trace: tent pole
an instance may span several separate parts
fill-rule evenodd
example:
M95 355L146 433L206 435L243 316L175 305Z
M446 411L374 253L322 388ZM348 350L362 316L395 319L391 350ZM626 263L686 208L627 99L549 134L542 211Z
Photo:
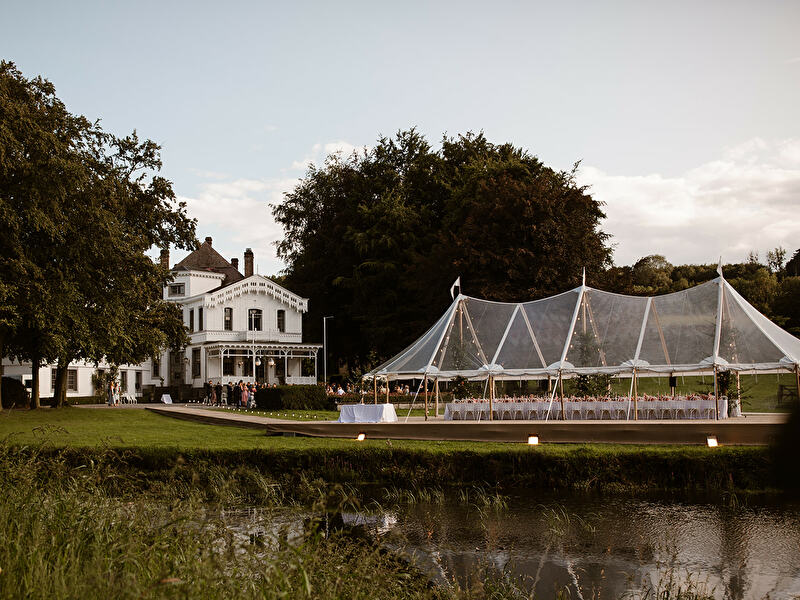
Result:
M439 385L438 376L435 380L435 416L438 417L439 415Z
M737 397L738 405L740 408L741 411L741 392L740 379L740 375L739 371L736 371L736 379L737 393Z
M636 368L634 366L633 373L633 379L634 401L634 420L638 420L638 385Z
M373 377L373 381L374 393L375 402L377 405L377 397L378 393L377 382L377 375ZM362 398L362 404L363 402L363 396Z
M560 370L559 372L559 378L558 382L559 386L559 394L560 398L561 410L562 420L565 420L565 406L564 401L563 384L563 380Z
M718 389L717 372L717 368L715 365L713 373L713 385L715 400L715 420L719 420L720 417L719 412L719 404Z
M427 373L424 377L424 391L425 413L424 415L427 422L429 410L428 384Z
M800 402L800 365L796 364L795 365L796 386L797 396L798 402Z
M390 403L390 399L389 392L390 391L389 384L389 378L387 374L386 394L386 403L388 404Z
M493 410L494 388L494 381L492 376L490 375L488 379L489 385L489 408L490 410L489 419L493 421Z

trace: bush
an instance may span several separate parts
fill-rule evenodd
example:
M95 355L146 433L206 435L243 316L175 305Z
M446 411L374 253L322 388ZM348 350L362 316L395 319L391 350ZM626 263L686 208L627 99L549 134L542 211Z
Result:
M25 408L29 406L29 402L30 396L23 383L19 380L8 377L2 377L2 409L19 408Z
M301 410L336 410L336 397L328 397L323 387L315 385L294 385L292 386L282 386L259 389L256 394L256 404L258 408L268 410L292 409Z

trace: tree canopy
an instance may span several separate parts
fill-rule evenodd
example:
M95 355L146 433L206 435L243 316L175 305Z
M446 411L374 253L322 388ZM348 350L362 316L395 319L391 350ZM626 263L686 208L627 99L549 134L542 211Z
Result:
M56 396L62 398L67 364L76 359L138 363L167 345L181 343L185 337L179 311L162 300L162 288L169 278L169 272L144 254L149 248L173 245L189 249L195 245L195 221L187 217L184 205L176 203L171 183L156 174L161 166L158 146L149 140L140 141L135 133L121 139L104 132L98 124L71 114L57 97L53 85L41 78L26 79L13 63L1 62L0 67L0 229L0 247L4 259L0 271L0 353L34 362L34 403L38 402L37 368L41 361L59 363Z
M334 315L330 323L333 354L358 371L402 348L426 329L449 302L447 290L458 275L470 294L497 300L539 297L562 291L565 282L579 283L582 268L597 274L610 264L611 250L599 225L604 216L600 203L575 182L574 171L556 171L542 164L536 157L510 144L491 144L482 133L443 138L437 151L414 128L378 140L374 147L347 156L333 155L320 167L312 165L297 186L272 211L286 233L277 250L287 264L286 285L298 293L312 298L306 331L310 337L321 338L321 316Z

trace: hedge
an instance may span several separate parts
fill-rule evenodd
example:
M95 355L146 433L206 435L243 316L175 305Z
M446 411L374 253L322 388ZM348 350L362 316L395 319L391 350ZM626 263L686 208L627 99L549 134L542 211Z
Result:
M323 387L315 385L289 385L259 389L256 394L256 404L258 408L268 410L292 409L301 410L336 410L336 397L327 396Z

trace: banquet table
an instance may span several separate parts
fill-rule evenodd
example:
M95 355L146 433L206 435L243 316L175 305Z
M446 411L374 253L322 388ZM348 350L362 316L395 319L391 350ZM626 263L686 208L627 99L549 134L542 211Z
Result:
M383 404L348 404L340 406L340 414L338 422L343 423L366 423L397 422L398 420L393 403Z
M655 419L714 419L716 404L714 399L684 398L653 400L638 399L637 413L640 420ZM568 420L617 420L634 419L634 402L627 399L613 400L586 400L582 401L564 400L564 417ZM548 418L549 401L496 401L493 405L494 420L544 420ZM490 420L488 401L446 403L444 416L445 420ZM561 403L557 398L550 408L549 420L562 420ZM727 398L723 396L720 399L720 418L728 418Z

